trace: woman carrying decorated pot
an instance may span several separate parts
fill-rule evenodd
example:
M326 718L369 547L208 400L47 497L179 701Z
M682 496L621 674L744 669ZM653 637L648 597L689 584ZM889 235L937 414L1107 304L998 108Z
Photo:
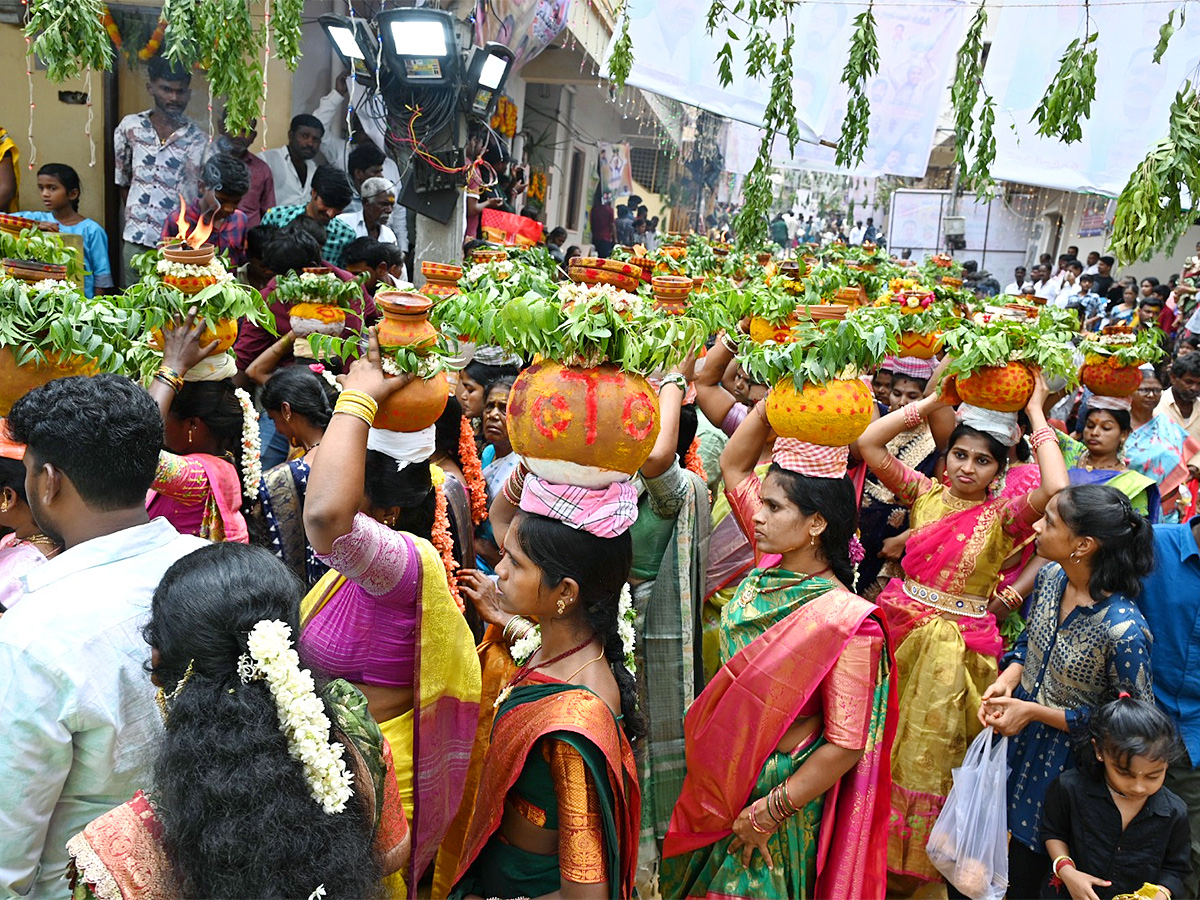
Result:
M328 570L317 558L308 542L303 523L303 508L311 464L332 415L338 391L325 380L321 363L310 366L293 366L275 371L263 389L259 400L277 430L293 449L293 458L264 472L259 485L255 542L260 541L287 564L311 589Z
M908 527L908 510L876 476L868 473L864 480L859 511L859 529L865 557L858 567L859 588L867 599L874 599L890 577L898 571ZM888 411L896 411L921 400L935 369L935 360L902 357L888 359ZM903 431L889 442L888 450L906 465L925 476L932 477L939 459L938 444L930 424L922 421L914 428ZM950 433L940 419L938 436L943 447ZM951 416L946 416L950 430L954 428ZM853 445L850 453L858 455Z
M155 749L154 781L124 804L96 819L69 841L73 895L78 900L144 900L151 898L266 896L353 898L396 895L393 890L381 891L380 879L398 871L409 860L410 834L397 796L390 752L360 693L344 681L317 683L295 653L299 583L282 564L260 548L221 544L199 549L170 566L156 590L144 634L165 732Z
M722 667L690 708L685 721L687 773L664 846L662 894L669 897L784 898L821 897L883 898L886 885L886 848L881 840L889 811L889 755L896 722L895 680L880 610L846 588L855 580L850 548L856 521L854 489L846 475L847 447L820 447L790 438L775 439L772 466L761 485L752 470L770 430L760 406L739 426L722 456L724 475L744 474L733 499L734 510L752 535L759 560L722 612L720 628Z
M633 896L640 814L640 796L632 744L645 735L633 677L633 605L626 584L633 555L629 529L637 513L635 488L627 481L596 489L553 484L530 474L523 479L518 513L505 534L505 555L498 567L499 607L522 629L535 617L540 624L539 636L525 642L527 655L496 697L494 720L474 804L456 877L458 895L507 898L544 896L626 898Z
M460 801L478 715L480 680L472 635L449 590L443 562L431 541L437 501L428 459L433 453L433 427L410 435L371 428L379 405L413 380L411 375L384 376L375 329L371 329L369 356L352 364L310 470L303 514L307 537L318 558L331 568L302 603L300 648L316 668L354 683L367 698L369 709L389 742L395 761L400 795L413 827L413 863L410 873L410 893L433 859Z
M480 455L483 476L486 486L489 506L501 492L509 478L521 463L521 456L514 452L509 435L507 413L509 395L517 376L505 374L497 377L485 387L482 420L482 435L485 447ZM492 523L488 520L481 523L476 532L477 567L492 575L500 558L502 539L495 534Z
M1072 747L1086 742L1092 712L1108 697L1123 691L1153 704L1150 663L1150 630L1134 602L1153 563L1153 543L1150 526L1121 492L1105 485L1070 486L1052 498L1037 526L1037 553L1050 562L1039 571L1026 626L1013 651L1005 656L1003 674L982 694L979 721L1009 737L1009 897L1035 897L1051 866L1040 830L1046 790L1061 773L1073 766Z
M243 514L243 494L247 500L256 496L261 475L258 415L248 394L234 385L231 376L236 372L231 354L214 355L216 342L202 346L199 339L205 328L204 320L197 320L193 311L163 331L163 361L147 389L158 404L164 423L164 447L147 506L150 517L163 516L182 533L197 535L212 541L249 542L246 519Z
M861 454L879 480L910 508L910 532L902 562L904 577L892 579L879 596L895 646L899 678L900 718L893 756L892 814L889 825L888 866L895 894L910 893L921 882L942 878L925 853L928 835L951 787L951 769L960 765L968 745L981 728L977 718L981 692L994 681L1002 643L991 605L1017 608L1020 596L994 596L1002 565L1016 544L1029 535L1051 497L1069 483L1054 431L1046 423L1043 408L1048 389L1039 374L1026 408L1033 430L1031 440L1041 473L1040 487L1014 498L994 498L990 492L1020 434L1015 413L996 412L963 404L958 411L959 424L948 440L945 483L933 480L905 466L887 450L888 442L946 405L941 396L934 394L871 423L858 442Z

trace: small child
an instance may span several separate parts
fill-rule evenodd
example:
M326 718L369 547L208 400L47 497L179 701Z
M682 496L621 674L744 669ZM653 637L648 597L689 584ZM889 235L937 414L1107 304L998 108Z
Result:
M1041 831L1048 854L1053 860L1053 876L1042 890L1042 898L1107 899L1117 895L1141 892L1141 896L1161 900L1183 897L1184 881L1190 873L1190 832L1185 803L1163 785L1169 763L1177 756L1179 744L1171 720L1153 704L1134 699L1122 691L1118 699L1097 709L1090 724L1091 739L1082 768L1066 771L1048 788Z
M102 291L113 286L106 233L99 223L80 214L78 210L81 188L79 176L71 166L58 163L49 163L40 168L37 175L37 186L46 211L22 211L17 215L39 222L41 230L77 234L82 236L84 252L84 293L90 299L98 289Z

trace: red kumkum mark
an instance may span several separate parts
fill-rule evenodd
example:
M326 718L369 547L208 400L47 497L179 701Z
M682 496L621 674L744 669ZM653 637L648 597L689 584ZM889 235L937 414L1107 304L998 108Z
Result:
M582 382L585 388L585 445L591 445L596 442L597 436L598 405L596 395L597 386L603 382L618 385L623 384L623 378L621 374L616 372L605 373L598 369L585 369L581 370L563 369L561 375L564 380Z
M560 392L549 396L539 396L533 402L531 408L532 418L535 428L545 437L551 439L566 431L569 426L573 416L566 398Z
M655 407L653 402L643 391L635 394L630 394L626 396L622 416L622 422L626 432L636 440L640 441L645 439L653 429Z

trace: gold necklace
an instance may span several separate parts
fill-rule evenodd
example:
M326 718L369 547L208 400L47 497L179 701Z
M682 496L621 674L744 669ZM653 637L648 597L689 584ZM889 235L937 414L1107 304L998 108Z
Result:
M958 511L969 509L984 502L984 499L976 500L955 497L951 493L949 488L942 492L942 500L944 505L953 510Z
M562 680L566 683L572 683L571 680L585 668L589 666L593 663L605 657L605 650L602 648L600 655L586 662L572 673L566 678Z

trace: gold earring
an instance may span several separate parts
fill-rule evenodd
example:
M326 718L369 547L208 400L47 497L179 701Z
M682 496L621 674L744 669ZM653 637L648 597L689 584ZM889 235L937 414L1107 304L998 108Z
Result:
M817 539L817 534L810 533L810 546L815 546Z
M9 511L10 505L9 501L5 500L0 506L0 513L5 513Z
M566 601L564 598L560 597L557 602L556 606L557 612L560 617L564 615L566 610Z
M180 694L192 675L194 666L194 660L190 659L183 676L169 696L165 692L164 688L159 687L156 693L155 702L159 709L164 726L168 719L168 702L174 701Z

